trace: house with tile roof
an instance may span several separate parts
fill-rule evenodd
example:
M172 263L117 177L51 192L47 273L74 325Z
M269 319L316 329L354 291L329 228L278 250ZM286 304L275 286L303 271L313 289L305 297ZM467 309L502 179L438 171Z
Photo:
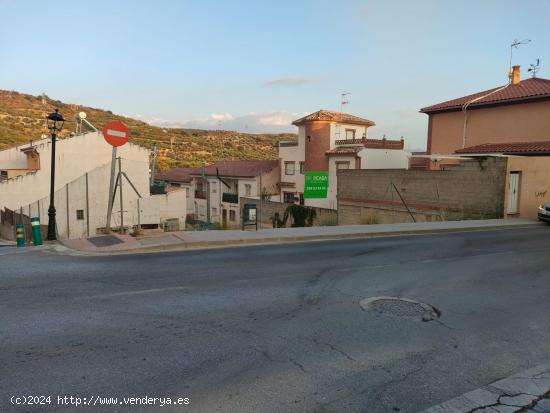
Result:
M227 161L220 161L202 168L195 168L189 172L194 189L193 198L193 208L187 212L193 215L196 219L207 222L218 223L226 227L236 227L241 225L241 198L249 198L279 201L278 193L279 165L279 160L229 160Z
M409 155L404 149L404 140L374 139L368 138L368 128L376 124L373 121L349 114L324 110L320 110L294 121L293 125L298 126L298 141L283 141L279 143L280 174L279 190L281 201L287 203L298 203L303 205L337 210L337 169L407 169L409 164ZM329 173L328 197L324 199L303 199L305 172L309 171L325 171Z
M189 215L194 209L194 184L192 174L198 170L197 168L172 168L170 170L156 174L155 180L165 182L167 185L167 191L178 189L182 189L185 190L187 203L186 210Z
M550 80L535 77L523 80L520 79L520 66L514 66L511 75L511 80L509 84L425 107L419 111L428 115L427 154L432 155L451 154L462 152L487 144L519 144L550 141Z
M459 162L460 157L480 160L495 157L504 158L506 162L506 174L502 191L504 199L504 217L537 217L538 205L550 201L550 188L547 183L550 182L550 80L536 77L521 80L519 66L513 66L508 84L422 108L420 111L428 115L427 159L423 157L428 169L450 169Z

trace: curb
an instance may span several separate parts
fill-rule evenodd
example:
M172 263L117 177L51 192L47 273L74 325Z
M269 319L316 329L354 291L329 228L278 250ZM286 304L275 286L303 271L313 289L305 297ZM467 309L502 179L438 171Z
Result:
M64 245L70 250L86 254L95 255L116 255L140 253L148 253L178 251L211 249L237 247L259 245L274 245L288 243L296 243L337 240L380 238L419 235L427 235L451 233L476 232L517 229L533 228L542 225L536 222L518 225L513 224L507 225L496 225L461 228L424 229L414 230L390 231L374 233L370 232L339 234L286 236L228 240L221 240L180 242L166 245L154 245L115 251L89 251L71 248L70 246Z

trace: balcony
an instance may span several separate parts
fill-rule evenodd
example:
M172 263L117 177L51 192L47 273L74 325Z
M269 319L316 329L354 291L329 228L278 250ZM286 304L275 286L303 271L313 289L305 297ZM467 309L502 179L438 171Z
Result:
M195 190L195 198L198 199L206 199L206 195L205 191L199 190Z
M335 143L337 145L361 145L366 141L363 139L339 139L341 140L336 140Z
M232 193L222 193L222 202L237 204L238 204L239 200L238 194Z

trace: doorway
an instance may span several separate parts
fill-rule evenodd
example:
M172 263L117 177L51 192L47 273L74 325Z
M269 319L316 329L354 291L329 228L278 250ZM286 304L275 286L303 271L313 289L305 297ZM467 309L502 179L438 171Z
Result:
M520 172L510 172L509 177L508 193L507 214L518 214L518 197L520 181Z

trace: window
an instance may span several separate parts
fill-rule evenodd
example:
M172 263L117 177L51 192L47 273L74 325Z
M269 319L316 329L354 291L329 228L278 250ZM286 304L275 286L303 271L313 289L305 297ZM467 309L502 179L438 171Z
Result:
M289 162L285 162L285 175L294 175L295 173L295 162L293 161Z
M337 161L336 164L336 169L349 169L350 165L350 162L348 161Z
M346 129L345 132L346 140L351 140L355 139L355 130L353 129Z
M283 202L286 203L294 203L294 193L290 192L284 192L283 195Z
M303 193L300 193L299 196L299 204L303 206L304 204L304 197Z
M0 181L3 180L7 180L8 178L8 172L9 171L4 170L0 171Z
M230 210L229 213L229 217L230 221L235 221L236 219L236 214L235 210Z
M251 194L251 184L245 184L245 196L250 196Z
M76 210L76 219L79 220L84 220L84 210L80 209L78 210Z
M305 172L305 162L300 162L299 166L300 168L300 174L304 174Z

